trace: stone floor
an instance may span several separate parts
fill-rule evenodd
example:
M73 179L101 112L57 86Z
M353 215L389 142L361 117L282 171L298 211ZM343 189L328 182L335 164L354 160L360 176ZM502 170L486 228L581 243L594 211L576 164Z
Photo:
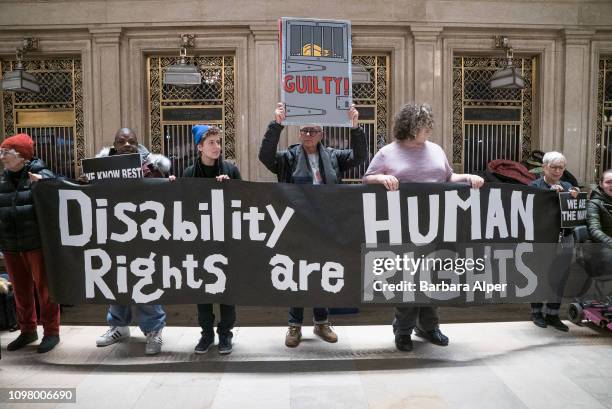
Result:
M529 322L444 324L443 329L451 339L450 347L438 347L422 342L417 337L413 353L402 353L395 350L389 326L336 326L340 341L336 344L327 344L312 335L312 327L304 327L305 339L297 349L284 348L285 327L242 327L236 329L234 353L221 357L215 347L205 355L196 356L192 352L199 335L196 327L169 327L164 330L164 351L157 357L144 357L144 336L134 327L130 341L103 348L95 348L95 338L106 329L100 326L62 326L62 341L56 350L44 355L36 354L35 344L17 352L6 352L5 347L18 333L1 332L0 387L77 387L77 404L0 404L7 408L180 408L260 408L264 409L283 408L470 408L531 408L612 409L612 334L589 326L578 327L572 324L569 333L537 328Z

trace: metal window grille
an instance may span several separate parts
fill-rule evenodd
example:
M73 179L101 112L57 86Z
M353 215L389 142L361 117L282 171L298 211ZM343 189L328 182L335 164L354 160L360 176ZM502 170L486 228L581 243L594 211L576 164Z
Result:
M368 160L363 164L348 170L342 176L344 183L360 183L369 165L370 161L379 149L383 147L388 141L387 132L389 100L389 57L385 55L353 55L352 60L353 64L361 64L370 74L370 84L353 84L353 100L360 114L359 122L365 131L368 147ZM323 141L326 146L341 149L350 148L350 129L339 127L324 127L325 134Z
M600 56L599 67L597 98L597 126L595 126L596 133L595 138L595 175L597 179L605 170L612 168L612 56Z
M43 160L54 173L74 179L79 161L85 157L85 146L82 89L82 71L80 58L50 58L24 61L25 69L36 77L41 85L41 93L14 92L2 92L3 137L5 138L17 133L27 133L32 137L35 143L36 156ZM0 72L4 74L14 68L16 61L8 60L0 60Z
M504 58L480 57L455 57L453 61L453 164L455 168L462 168L465 173L482 173L490 161L497 159L504 159L519 161L528 156L532 148L532 103L534 95L535 58L515 58L515 64L520 68L525 81L524 90L512 89L492 89L488 87L488 82L493 73L503 64Z
M166 154L172 162L172 174L180 176L185 168L194 161L197 153L191 134L191 127L196 124L214 125L223 130L222 145L224 159L236 162L235 107L235 84L234 55L219 55L217 56L196 56L191 60L201 69L204 80L200 86L189 88L179 88L172 86L163 85L162 81L165 68L177 62L179 57L152 56L148 58L149 90L149 112L151 147L153 152Z

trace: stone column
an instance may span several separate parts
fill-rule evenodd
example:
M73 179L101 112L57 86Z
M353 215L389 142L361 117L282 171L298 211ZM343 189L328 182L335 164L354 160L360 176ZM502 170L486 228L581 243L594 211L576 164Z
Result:
M94 139L94 146L96 153L103 146L109 146L113 143L115 131L121 126L121 87L120 46L121 28L91 28L90 32L92 36L92 47L93 101ZM137 136L141 138L142 134Z
M258 154L261 140L269 122L273 119L273 113L276 104L280 99L279 60L278 27L274 25L255 25L250 27L252 34L252 41L250 41L249 66L249 116L250 120L249 149L249 157L250 179L254 181L276 181L276 176L269 172L258 159ZM284 131L278 147L287 147L287 132Z
M564 30L565 48L565 62L564 91L563 131L561 145L562 153L567 157L567 169L574 174L580 183L584 183L588 176L586 159L588 148L587 144L589 127L588 120L589 105L591 100L590 79L590 51L591 41L594 31L578 30Z
M446 148L442 134L444 114L442 100L442 54L440 40L440 34L442 31L442 27L432 26L417 26L411 26L411 30L414 40L414 101L418 103L428 103L432 106L435 120L432 141ZM452 140L449 146L452 146Z

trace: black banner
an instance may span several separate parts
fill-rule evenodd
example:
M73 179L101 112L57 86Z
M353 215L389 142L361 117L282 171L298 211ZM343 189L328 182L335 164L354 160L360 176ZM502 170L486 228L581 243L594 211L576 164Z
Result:
M527 257L517 257L516 268L507 267L509 256L492 264L498 269L490 277L492 286L504 281L518 289L525 280L523 265L531 269L532 277L541 278L543 273L529 263L536 259L555 258L550 254L535 254L534 243L557 243L560 217L557 193L515 185L489 184L479 190L452 184L402 184L400 191L388 192L380 185L350 185L320 186L260 183L189 178L172 182L164 179L120 180L81 186L58 180L38 182L33 189L53 301L67 304L90 303L147 303L170 304L218 303L244 305L307 306L356 306L373 300L364 293L369 271L363 271L362 245L370 248L378 243L421 245L436 250L473 245L496 244L527 252ZM543 293L527 292L510 290L504 297L470 297L430 298L436 304L466 305L487 302L526 302L539 300ZM423 297L396 297L393 303L422 302ZM456 253L447 253L446 258L457 258ZM529 286L543 287L531 279Z

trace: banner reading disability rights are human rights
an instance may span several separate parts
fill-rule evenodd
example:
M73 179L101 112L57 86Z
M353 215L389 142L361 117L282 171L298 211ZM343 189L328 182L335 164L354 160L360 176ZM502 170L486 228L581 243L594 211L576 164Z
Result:
M59 180L41 181L34 186L34 196L53 301L61 303L144 303L177 304L216 303L244 305L356 306L366 303L426 303L464 305L487 303L526 302L547 299L554 293L549 278L555 244L539 250L540 243L557 243L560 221L558 199L554 193L514 185L490 184L479 190L452 184L402 184L399 191L389 193L381 186L346 185L318 186L195 179L143 179L103 182L82 186ZM390 243L403 245L386 247Z

